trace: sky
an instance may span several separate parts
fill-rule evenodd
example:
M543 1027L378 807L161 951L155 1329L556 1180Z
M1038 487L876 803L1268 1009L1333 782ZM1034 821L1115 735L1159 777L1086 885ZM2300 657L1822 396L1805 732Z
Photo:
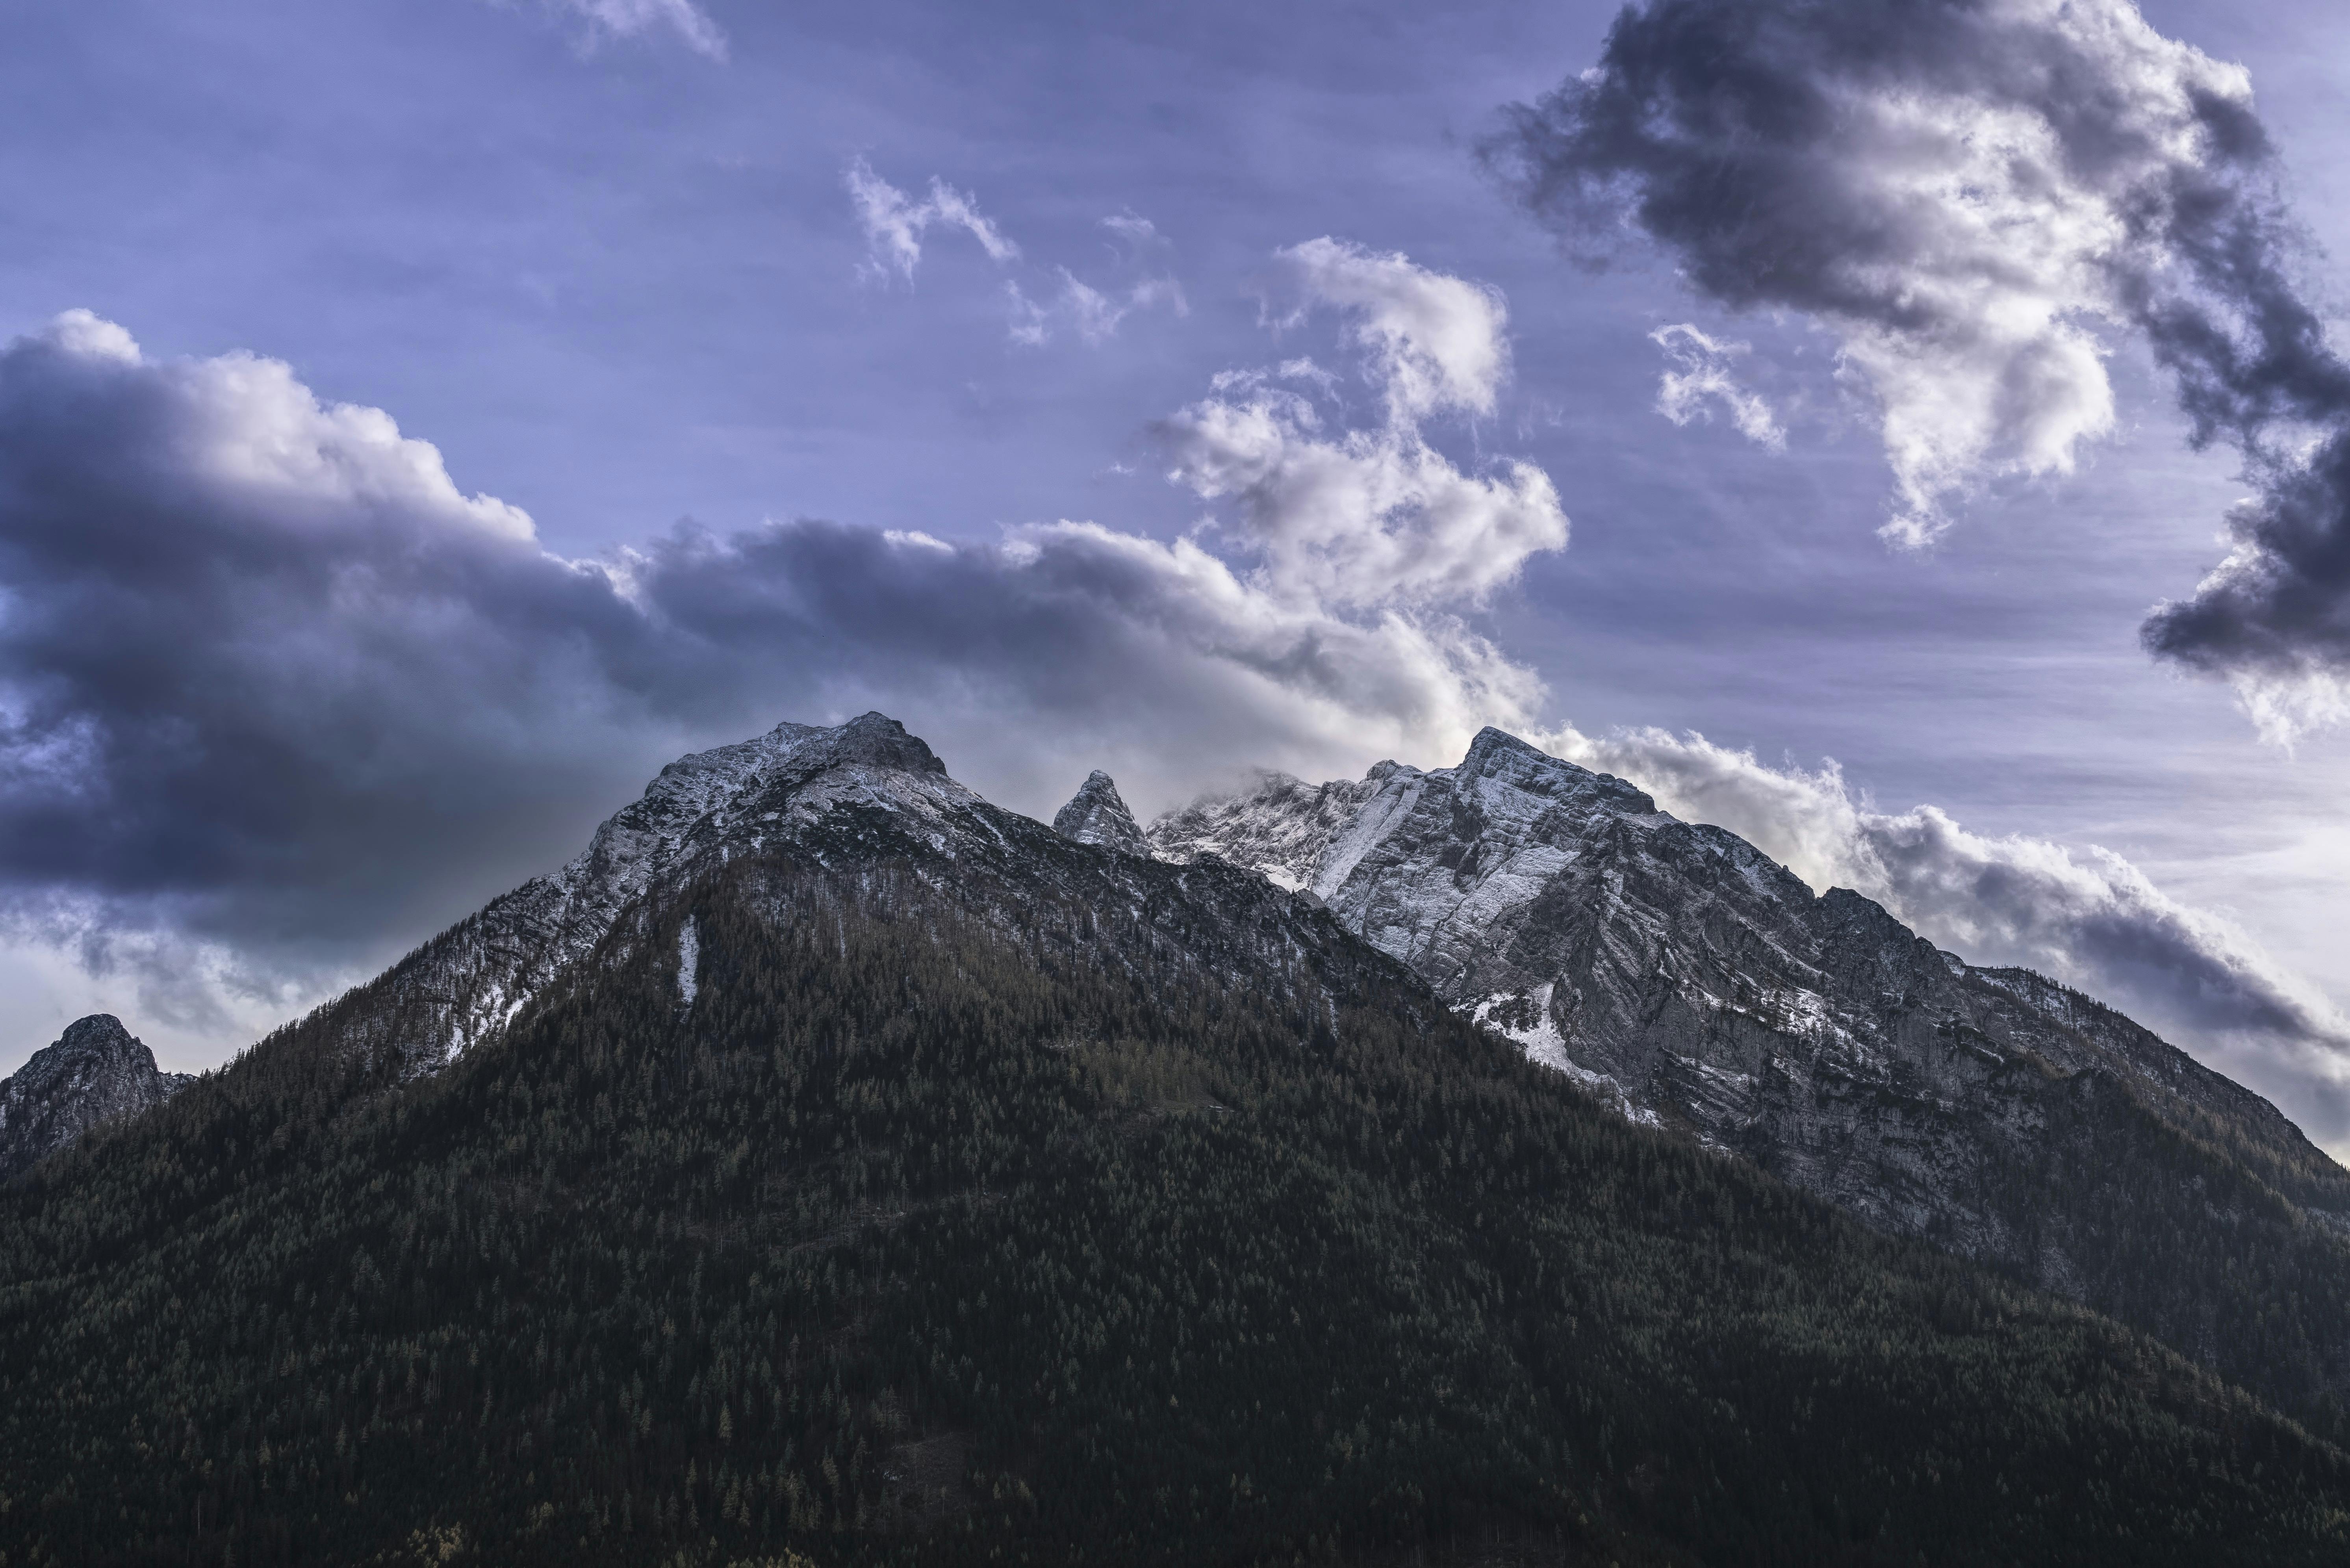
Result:
M2350 86L2350 18L2334 5L2094 0L1661 0L1569 4L746 5L729 0L231 0L203 7L93 0L15 18L0 89L0 1072L92 1010L120 1013L171 1068L205 1067L571 852L668 759L792 721L890 711L991 799L1045 817L1098 765L1146 815L1263 767L1338 777L1384 757L1442 766L1492 722L1746 835L1818 886L1854 885L1972 961L2029 963L2113 1002L2273 1098L2337 1157L2350 1150L2350 375L2335 357L2350 250L2350 172L2334 153Z

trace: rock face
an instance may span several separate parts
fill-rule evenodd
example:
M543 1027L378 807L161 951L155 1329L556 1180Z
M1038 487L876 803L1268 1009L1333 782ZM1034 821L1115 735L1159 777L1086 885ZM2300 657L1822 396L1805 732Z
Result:
M1150 855L1152 850L1109 775L1097 769L1091 774L1074 797L1055 815L1052 826L1065 837L1131 854Z
M1152 857L1107 775L1097 773L1061 816L1076 828L1055 830L993 805L952 779L928 746L885 715L869 713L837 727L784 724L758 739L689 756L663 769L643 795L601 826L585 852L554 875L531 880L426 943L379 977L293 1026L310 1043L384 1085L423 1075L499 1038L529 1004L588 965L639 941L660 941L677 967L674 993L681 1006L692 1006L703 942L691 919L656 935L660 914L698 880L748 857L785 848L829 865L886 857L889 845L917 846L925 858L951 858L972 898L994 888L1035 919L1035 899L1078 896L1053 891L1082 862L1088 887L1099 883L1103 848L1130 851L1111 871L1124 904L1148 910L1166 906L1168 894L1151 889L1170 876L1203 886L1201 872L1176 873ZM1201 869L1227 898L1276 910L1280 935L1263 938L1284 953L1310 940L1292 921L1326 927L1326 938L1357 947L1309 901L1265 888L1260 878L1223 867ZM1180 938L1149 935L1153 949L1180 940L1204 963L1240 933L1186 918ZM1098 940L1107 927L1088 913L1084 923Z
M143 1112L195 1081L192 1075L160 1073L151 1051L110 1014L94 1014L71 1023L57 1042L35 1054L15 1075L0 1082L0 1181L12 1178L101 1124Z
M836 727L785 723L753 740L687 756L663 768L640 798L601 825L586 850L555 874L532 879L428 942L362 990L367 1004L344 1007L346 1045L372 1058L382 1075L396 1080L434 1071L451 1058L495 1036L558 976L593 952L630 905L842 807L867 807L938 818L985 804L951 779L926 744L881 714L869 713Z
M1320 897L1345 925L1417 971L1449 1004L1516 1040L1529 1056L1583 1081L1636 1119L1684 1129L1710 1146L1744 1156L1883 1230L1922 1238L2134 1320L2222 1365L2234 1353L2189 1284L2172 1292L2120 1228L2185 1226L2181 1246L2214 1228L2272 1227L2278 1246L2337 1250L2350 1227L2350 1179L2271 1105L2107 1008L2027 971L1973 968L1916 936L1876 903L1842 888L1822 896L1732 833L1676 821L1629 783L1581 769L1489 728L1456 768L1430 772L1383 763L1361 781L1315 786L1274 774L1241 795L1203 801L1159 819L1148 835L1159 854L1181 863L1218 856ZM2312 1374L2350 1389L2350 1346L2314 1347Z

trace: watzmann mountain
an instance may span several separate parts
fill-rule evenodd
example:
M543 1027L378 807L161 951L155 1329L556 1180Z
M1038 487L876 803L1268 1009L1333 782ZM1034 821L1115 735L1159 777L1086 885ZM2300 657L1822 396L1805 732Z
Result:
M1090 779L1058 831L983 801L892 721L873 714L831 729L795 726L673 764L582 853L161 1104L0 1184L0 1551L16 1564L1010 1563L2335 1563L2350 1550L2350 1459L2315 1346L2339 1343L2341 1257L2322 1185L2247 1096L2180 1069L2160 1096L2121 1076L2171 1058L2082 1002L1965 971L1846 895L1816 898L1733 838L1661 818L1632 792L1487 735L1462 768L1208 804L1139 836L1107 778ZM1911 1171L1890 1153L1924 1127L1949 1139L1918 1179L1972 1171L1966 1237L1854 1199ZM2028 1222L2096 1280L2165 1280L2152 1308L2026 1267L1986 1241ZM1706 1120L1671 1090L1700 1069L1801 1078ZM1836 1157L1840 1184L1814 1179L1756 1129L1802 1114L1787 1147ZM2032 1117L2074 1166L1974 1124ZM2056 1171L2077 1179L2032 1220L2016 1198Z

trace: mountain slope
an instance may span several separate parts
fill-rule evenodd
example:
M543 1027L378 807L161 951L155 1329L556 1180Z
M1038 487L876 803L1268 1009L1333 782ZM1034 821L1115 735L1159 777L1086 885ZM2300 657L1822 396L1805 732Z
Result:
M1172 866L1078 843L962 792L895 726L863 721L753 755L619 878L591 947L561 921L506 974L542 975L506 1024L442 1055L451 973L484 973L484 915L146 1116L45 1163L0 1195L0 1542L8 1563L750 1563L792 1551L817 1563L1445 1561L1512 1540L1562 1563L2332 1563L2350 1544L2350 1457L2137 1334L1918 1246L1869 1233L1752 1168L1631 1125L1463 1019L1319 906L1227 865Z
M71 1023L57 1041L33 1054L16 1074L0 1082L0 1181L12 1178L100 1126L145 1112L195 1081L191 1075L160 1073L151 1051L110 1014L93 1014Z
M1251 791L1170 813L1149 830L1155 850L1179 864L1218 856L1320 897L1349 929L1416 971L1449 1004L1508 1034L1532 1057L1594 1086L1636 1118L1687 1129L1707 1144L1738 1153L1882 1230L1926 1240L2137 1324L2339 1434L2350 1376L2350 1179L2266 1102L2093 1001L2022 971L1974 969L1918 938L1877 905L1845 889L1820 896L1734 834L1674 820L1638 789L1486 730L1457 768L1430 772L1383 763L1361 781L1314 786L1274 775Z

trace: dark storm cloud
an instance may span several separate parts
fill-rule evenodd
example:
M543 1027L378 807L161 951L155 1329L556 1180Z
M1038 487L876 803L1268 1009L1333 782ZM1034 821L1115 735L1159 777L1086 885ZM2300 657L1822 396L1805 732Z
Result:
M2225 440L2241 451L2257 494L2228 520L2234 552L2189 599L2159 609L2144 630L2157 653L2233 680L2266 726L2282 733L2337 705L2350 662L2350 372L2291 276L2293 235L2274 186L2275 161L2242 72L2153 32L2129 0L1649 0L1620 13L1597 66L1532 106L1515 106L1485 156L1530 209L1588 248L1634 230L1665 248L1698 292L1729 307L1800 310L1831 327L1880 400L1899 494L1888 534L1921 543L1947 525L1943 504L1985 476L2065 471L2078 445L2113 424L2098 325L2135 328L2175 378L2198 443Z
M1429 599L1419 564L1488 517L1556 506L1545 479L1511 468L1490 483L1453 472L1405 422L1343 441L1244 390L1185 410L1183 464L1221 474L1241 463L1277 492L1243 523L1293 546L1286 509L1308 508L1326 535L1245 575L1189 540L1168 544L1078 522L1030 526L983 545L803 520L721 535L691 524L599 560L566 560L545 550L524 513L452 484L436 452L374 409L321 405L284 364L246 355L151 361L119 327L76 312L0 351L0 888L18 922L99 940L159 931L220 945L258 963L345 960L560 861L591 825L678 751L798 720L882 704L924 730L966 777L1040 798L1107 757L1176 787L1234 755L1312 766L1366 746L1452 748L1485 722L1525 722L1540 688ZM1340 615L1317 575L1335 551L1349 591ZM1564 538L1561 520L1514 545L1521 554ZM1424 369L1401 336L1394 375Z

